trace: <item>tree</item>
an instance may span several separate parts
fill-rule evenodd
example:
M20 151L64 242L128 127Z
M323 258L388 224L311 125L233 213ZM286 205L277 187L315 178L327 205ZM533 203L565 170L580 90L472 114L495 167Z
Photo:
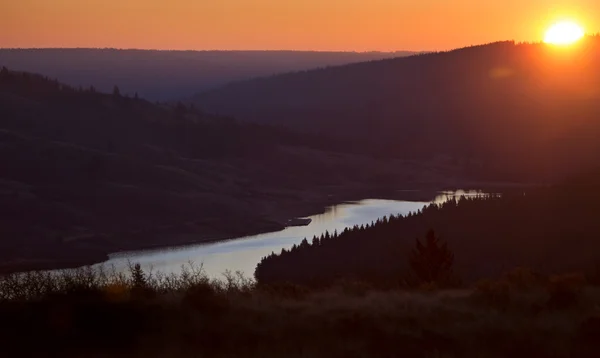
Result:
M113 89L113 94L115 97L119 97L121 96L119 87L115 85Z
M303 249L308 248L310 246L306 238L304 238L301 242L300 246L299 247Z
M315 235L312 240L312 245L313 247L317 247L320 246L320 239Z
M135 266L130 264L130 268L132 286L135 288L145 288L147 284L147 280L146 275L142 269L140 264L136 262Z
M412 252L409 260L411 271L421 283L447 283L452 277L452 269L454 261L454 255L448 247L446 242L442 242L435 234L432 229L427 233L424 244L417 238L416 243L416 247Z

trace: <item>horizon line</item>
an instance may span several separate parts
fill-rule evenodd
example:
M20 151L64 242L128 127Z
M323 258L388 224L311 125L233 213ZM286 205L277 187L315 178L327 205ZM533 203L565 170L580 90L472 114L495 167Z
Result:
M170 52L300 52L323 53L355 53L359 54L372 53L397 53L402 52L415 53L430 52L425 50L392 50L388 51L374 50L361 51L351 50L317 50L295 49L166 49L148 48L122 47L0 47L0 50L107 50L130 51L147 51ZM434 52L438 50L430 50Z

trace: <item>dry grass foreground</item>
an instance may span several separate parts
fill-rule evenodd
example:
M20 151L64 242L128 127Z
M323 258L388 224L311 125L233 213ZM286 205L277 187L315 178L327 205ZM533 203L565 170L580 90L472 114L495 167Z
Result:
M54 276L38 273L5 277L0 281L1 303L0 357L53 356L76 357L433 357L599 357L600 349L595 345L600 333L600 289L588 283L583 275L544 277L523 269L515 270L498 279L481 282L474 287L454 290L438 290L432 284L411 290L400 288L384 291L371 289L367 284L344 282L328 289L313 291L294 285L260 286L240 275L228 273L224 281L209 280L199 267L186 268L179 276L150 275L133 266L131 276L85 269Z

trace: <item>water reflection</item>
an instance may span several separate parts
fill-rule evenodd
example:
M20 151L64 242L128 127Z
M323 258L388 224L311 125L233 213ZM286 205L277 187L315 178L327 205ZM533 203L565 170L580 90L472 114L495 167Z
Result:
M295 244L299 244L304 238L310 239L315 235L320 235L326 231L332 232L341 231L348 227L370 223L384 216L400 214L405 215L411 212L415 212L431 202L442 203L453 197L482 195L482 192L472 191L442 192L430 201L409 201L369 199L337 205L329 208L322 214L311 216L312 221L308 226L289 227L281 231L239 238L227 241L172 248L135 252L127 252L114 254L102 265L113 266L119 271L126 270L129 261L139 263L145 269L151 269L167 273L179 273L182 266L191 261L197 264L201 263L209 276L218 277L226 270L241 271L251 277L257 264L261 258L274 252L280 252L282 248L289 249Z

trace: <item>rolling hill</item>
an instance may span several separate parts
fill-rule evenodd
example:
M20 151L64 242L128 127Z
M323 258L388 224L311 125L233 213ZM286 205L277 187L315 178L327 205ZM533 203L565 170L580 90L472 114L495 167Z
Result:
M490 178L532 181L553 181L600 162L600 145L597 139L600 132L600 37L589 37L572 47L556 47L543 44L518 44L509 41L442 52L341 66L276 76L234 83L199 95L194 103L205 110L234 116L243 121L277 124L309 132L326 134L350 139L370 146L381 152L413 159L431 159L478 163L478 173Z
M230 118L209 115L186 105L157 105L142 99L87 90L81 91L42 76L2 68L0 72L0 162L0 271L77 265L101 261L112 252L240 236L283 228L288 219L321 210L325 205L373 191L432 185L451 185L461 177L455 168L364 154L358 146L326 137L300 134L272 126L239 123Z

